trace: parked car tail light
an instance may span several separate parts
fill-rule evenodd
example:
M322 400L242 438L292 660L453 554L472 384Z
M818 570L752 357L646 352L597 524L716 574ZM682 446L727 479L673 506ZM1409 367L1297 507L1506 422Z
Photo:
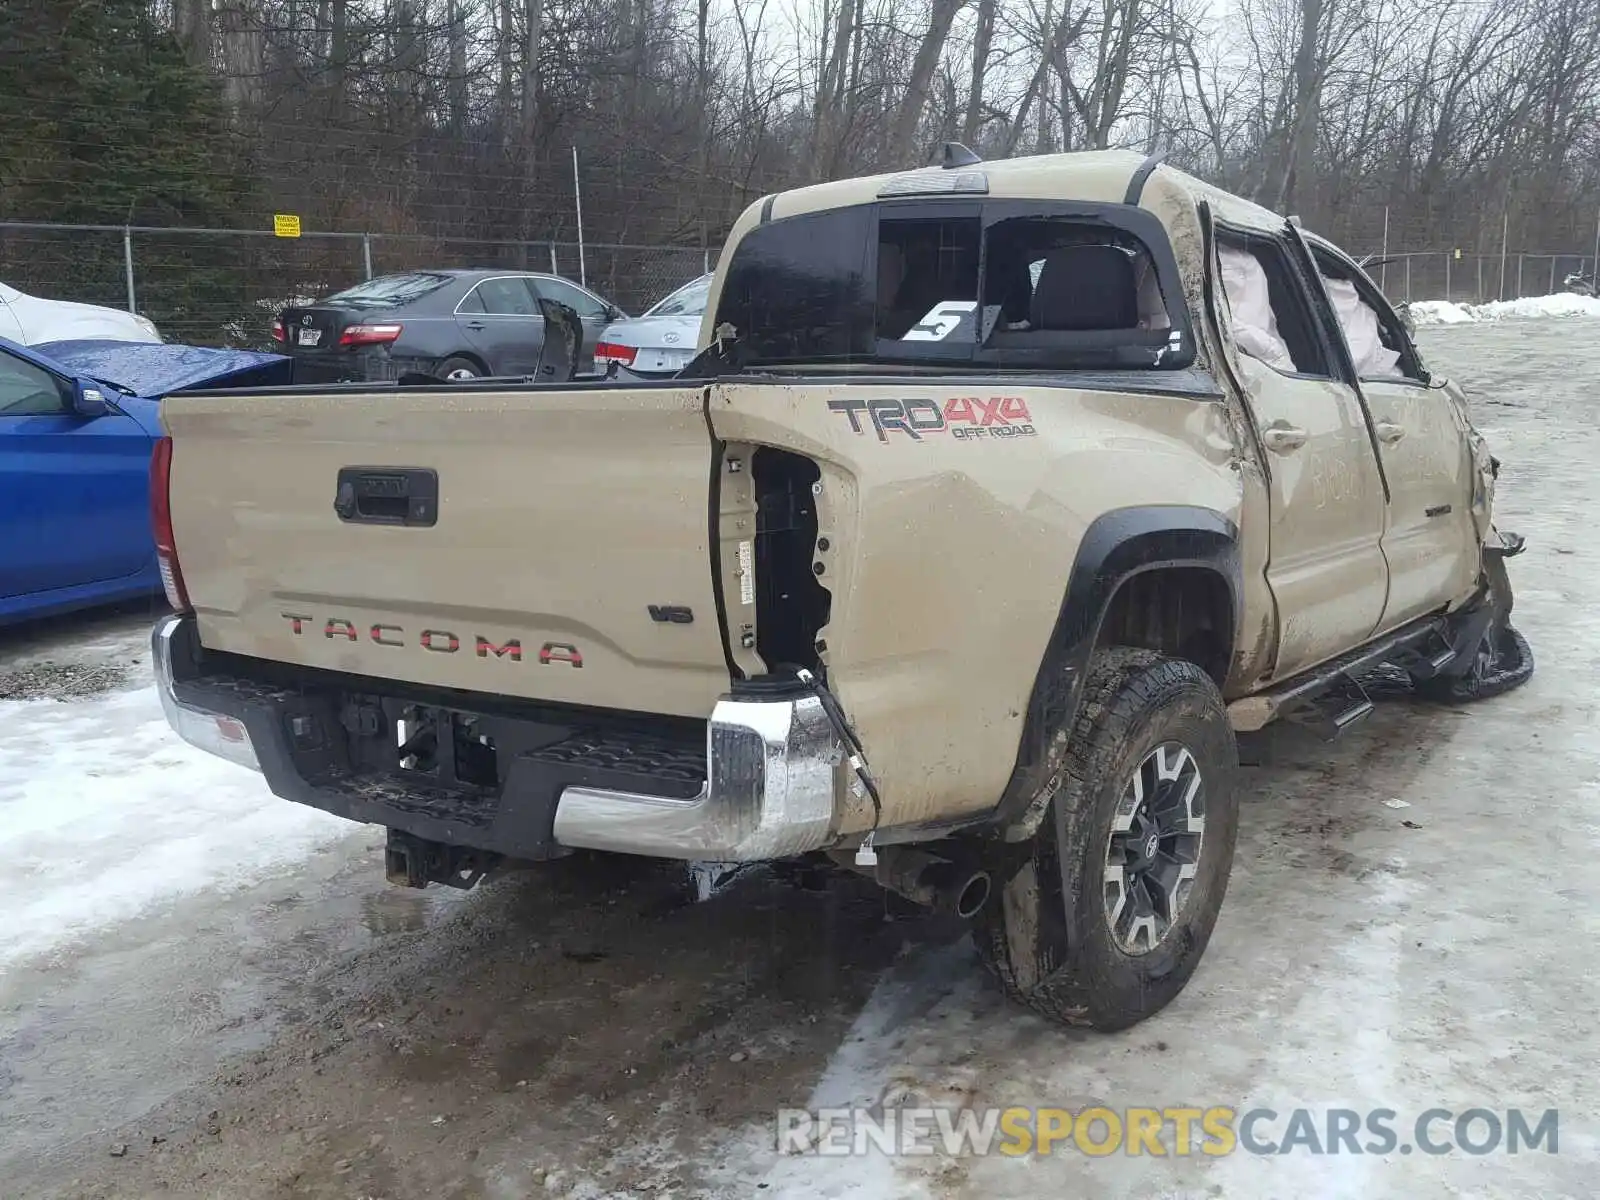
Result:
M150 475L152 525L160 575L168 602L177 611L187 611L190 607L177 556L172 524L170 497L170 478L173 444L169 437L161 437L155 441L152 452Z
M281 319L274 319L271 329L271 335L273 340L281 343L287 341L287 336L284 325Z
M605 342L597 343L594 356L597 361L614 361L625 366L631 366L637 355L637 348L620 344Z
M383 324L357 324L346 327L340 335L338 344L342 347L356 347L370 345L386 345L395 341L401 334L403 327L400 323L385 323Z

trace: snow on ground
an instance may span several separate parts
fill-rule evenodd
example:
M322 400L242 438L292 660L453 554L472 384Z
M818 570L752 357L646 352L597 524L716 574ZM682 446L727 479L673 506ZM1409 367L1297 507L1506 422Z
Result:
M1416 325L1449 325L1469 323L1477 319L1473 314L1469 306L1449 301L1415 301L1408 304L1407 309Z
M298 863L312 850L356 830L349 822L273 797L259 774L191 748L169 730L146 667L134 687L84 699L0 701L0 913L0 970L9 963L62 948L95 929L131 918L165 901L210 889L240 887Z
M1600 298L1583 296L1572 293L1560 293L1552 295L1531 297L1473 305L1444 301L1419 301L1409 304L1409 310L1418 325L1456 324L1507 319L1567 318L1572 317L1600 317Z

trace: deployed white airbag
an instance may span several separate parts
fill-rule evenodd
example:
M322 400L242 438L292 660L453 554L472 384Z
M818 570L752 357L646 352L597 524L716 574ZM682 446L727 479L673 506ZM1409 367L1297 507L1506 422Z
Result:
M1232 332L1236 343L1242 351L1279 370L1291 372L1296 368L1286 344L1279 334L1271 305L1267 276L1255 255L1250 251L1220 244L1218 248L1224 290L1230 312Z
M1378 313L1360 297L1353 282L1324 276L1323 281L1337 314L1359 377L1398 376L1399 353L1384 346L1380 335Z

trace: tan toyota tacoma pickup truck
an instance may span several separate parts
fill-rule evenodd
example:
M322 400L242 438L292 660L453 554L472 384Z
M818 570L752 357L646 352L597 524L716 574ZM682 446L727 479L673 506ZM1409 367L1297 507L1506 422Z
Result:
M826 855L914 898L973 918L978 947L1008 994L1059 1021L1115 1030L1152 1014L1179 993L1201 958L1224 898L1240 815L1235 734L1291 717L1333 734L1371 711L1362 673L1403 667L1424 697L1458 702L1514 686L1533 670L1526 642L1512 629L1505 561L1522 543L1490 522L1496 465L1471 425L1460 391L1425 367L1398 316L1352 259L1288 221L1150 159L1115 151L985 163L951 145L941 166L793 190L755 203L734 227L711 290L699 356L677 378L655 383L409 382L173 395L152 472L157 540L175 613L154 631L155 657L169 720L189 741L259 769L277 795L389 829L388 873L399 882L469 885L500 863L548 860L576 848L725 863Z

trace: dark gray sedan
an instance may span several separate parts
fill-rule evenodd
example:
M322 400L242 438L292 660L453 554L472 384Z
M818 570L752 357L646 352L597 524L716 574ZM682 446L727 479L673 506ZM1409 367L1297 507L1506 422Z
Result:
M274 323L273 335L296 360L298 379L387 380L414 371L456 380L490 376L534 375L539 372L546 330L539 302L554 302L573 310L583 327L576 370L592 370L595 345L604 326L624 315L621 311L573 282L547 274L511 271L442 269L414 271L375 278L309 306L287 306Z

